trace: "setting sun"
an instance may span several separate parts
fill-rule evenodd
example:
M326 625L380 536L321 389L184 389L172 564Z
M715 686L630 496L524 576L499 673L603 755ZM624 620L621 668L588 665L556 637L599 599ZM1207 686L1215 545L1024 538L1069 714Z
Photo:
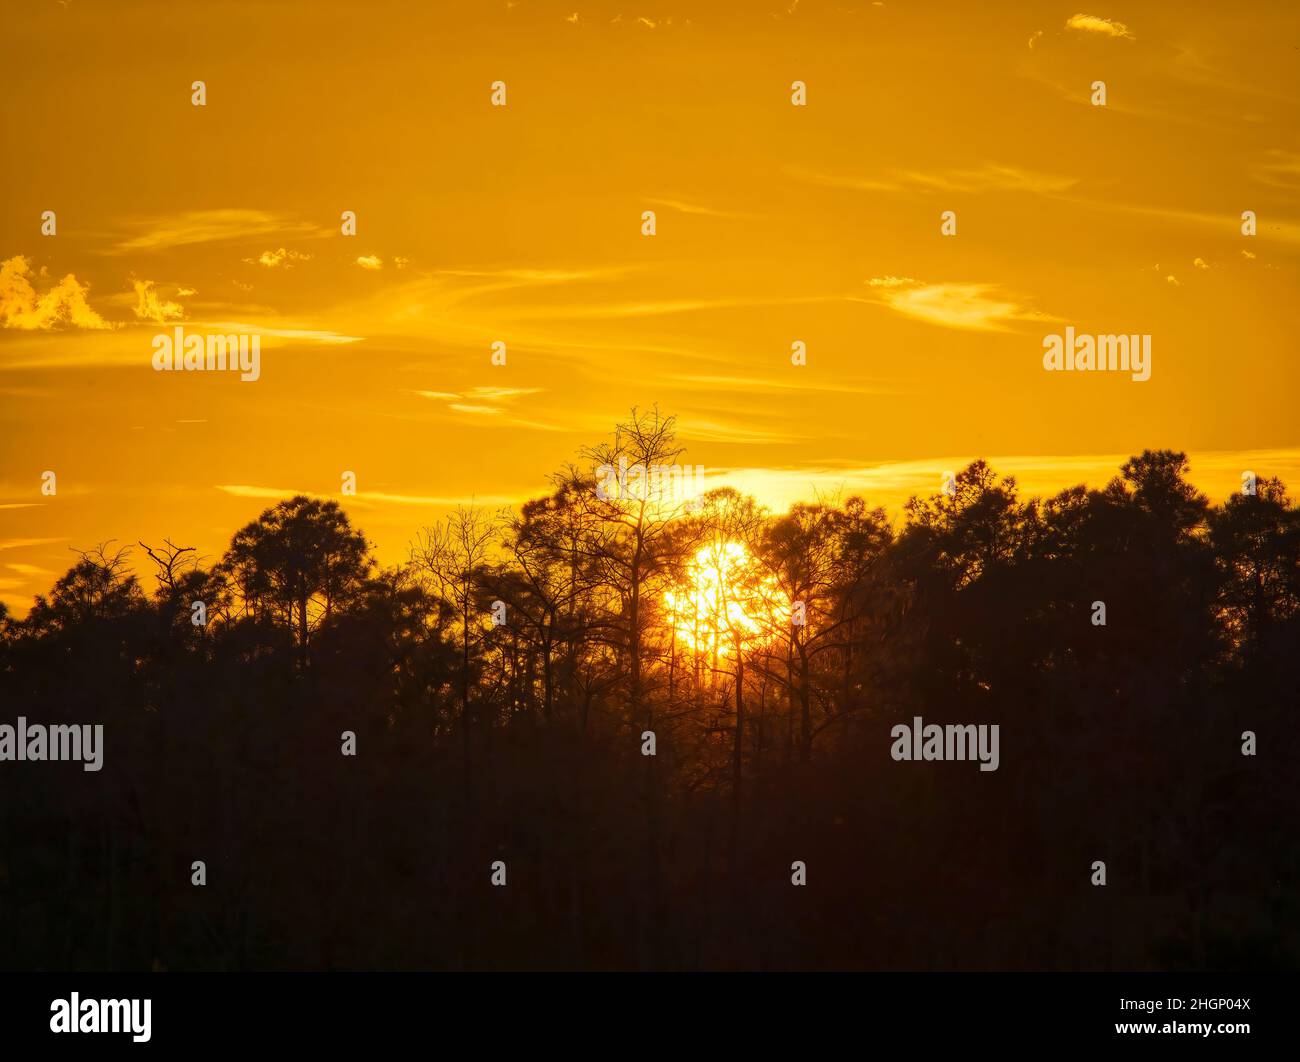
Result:
M686 584L664 594L676 636L697 654L723 659L733 654L738 638L743 649L750 650L770 641L776 632L790 622L790 603L771 576L765 572L743 543L727 541L708 545L697 552L688 565Z

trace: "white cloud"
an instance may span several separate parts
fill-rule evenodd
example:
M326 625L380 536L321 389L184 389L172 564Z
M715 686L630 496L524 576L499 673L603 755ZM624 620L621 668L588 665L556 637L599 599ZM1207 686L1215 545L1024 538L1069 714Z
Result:
M994 284L963 282L924 283L906 278L874 278L886 282L881 284L868 283L880 291L875 299L862 301L877 301L906 316L944 327L980 331L1006 331L1012 323L1025 320L1055 320L1051 316L1031 309L1016 297L1002 292Z
M163 299L158 295L153 281L132 280L137 299L133 312L138 319L162 323L169 320L178 320L184 318L184 309L179 303Z
M32 331L48 331L64 325L76 329L105 330L113 327L90 307L87 300L89 288L70 273L54 286L42 293L37 292L31 281L32 269L27 257L17 255L0 264L0 323L4 328ZM46 275L43 268L37 279Z
M1134 39L1125 23L1097 16L1084 14L1075 14L1066 21L1065 28L1082 32L1098 34L1111 37Z
M243 260L250 264L257 264L267 268L292 268L293 263L310 260L312 255L281 247L275 250L264 251L256 259L248 258Z

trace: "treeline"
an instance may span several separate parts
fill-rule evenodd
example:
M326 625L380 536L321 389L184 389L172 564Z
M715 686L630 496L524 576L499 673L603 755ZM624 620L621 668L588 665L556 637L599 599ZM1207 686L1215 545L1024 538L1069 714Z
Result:
M549 492L510 514L463 508L414 535L407 564L379 570L363 535L335 501L293 497L262 513L210 565L172 541L87 550L24 619L0 618L0 720L105 724L103 771L62 763L0 763L0 966L7 968L1295 968L1300 953L1296 694L1300 687L1300 513L1274 478L1214 506L1188 483L1185 455L1151 450L1128 460L1109 484L1025 501L1013 480L976 461L956 476L953 490L909 501L900 527L858 497L800 504L779 515L729 488L692 500L603 486L599 469L671 467L682 457L671 418L639 413L553 478ZM999 724L1002 756L994 773L967 762L895 762L890 728L919 716L927 723ZM794 862L805 864L807 885L791 884ZM132 568L154 569L147 588Z

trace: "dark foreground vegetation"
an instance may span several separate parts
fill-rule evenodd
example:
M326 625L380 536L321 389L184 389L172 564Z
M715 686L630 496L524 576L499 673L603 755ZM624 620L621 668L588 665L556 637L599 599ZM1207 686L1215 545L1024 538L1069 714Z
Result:
M1274 479L1214 507L1188 484L1183 454L1145 451L1100 490L1078 486L1047 500L1020 500L1014 482L977 461L958 475L955 494L912 500L900 527L857 498L802 505L775 516L732 490L715 491L694 508L597 495L596 465L676 463L671 419L638 415L514 515L462 510L413 536L410 564L378 571L361 532L335 502L294 497L263 513L211 565L171 542L87 551L23 620L0 620L0 722L105 724L102 772L67 763L0 763L0 967L11 969L666 968L1294 968L1300 964L1297 701L1300 684L1300 514ZM932 723L999 724L1001 764L894 762L890 728L918 716ZM701 556L737 543L748 560L716 575L715 589L745 608L750 624L700 613ZM791 885L792 862L807 864L807 886ZM193 861L205 861L207 885L191 884ZM506 864L507 886L490 884L495 860ZM807 624L790 623L790 601L803 603ZM656 756L642 755L644 731L655 733ZM1096 861L1106 863L1106 886L1092 885Z

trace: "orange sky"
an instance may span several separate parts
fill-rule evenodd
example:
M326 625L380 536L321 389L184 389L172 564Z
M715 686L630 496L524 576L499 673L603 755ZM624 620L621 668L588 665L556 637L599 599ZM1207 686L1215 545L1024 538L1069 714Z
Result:
M342 500L386 561L400 560L414 531L460 499L499 505L543 491L544 477L638 404L677 413L689 461L775 505L841 487L892 507L979 455L1035 492L1106 479L1127 453L1158 446L1188 450L1197 482L1218 499L1239 485L1243 468L1300 484L1295 301L1300 182L1300 8L1286 3L1076 5L935 3L485 4L171 4L53 1L6 11L0 45L0 109L9 141L0 189L0 597L20 614L73 560L69 547L170 537L215 558L238 526L290 492L338 495L343 470L357 473L359 496ZM261 379L153 371L151 339L181 323L188 331L248 331L262 336ZM1080 332L1152 335L1152 378L1043 372L1042 337L1070 325ZM940 236L942 211L956 211L958 235ZM1258 235L1241 235L1241 211L1258 213ZM341 211L357 212L357 236L340 234ZM794 80L807 83L807 107L790 105ZM1107 106L1089 103L1093 81L1107 82ZM789 364L794 340L807 344L808 365ZM192 81L206 82L207 106L191 105ZM640 235L644 210L656 211L657 235ZM57 496L40 494L45 470L57 472ZM506 107L489 102L495 80L507 83ZM57 213L57 236L40 233L45 210ZM489 364L496 340L507 343L507 365Z

